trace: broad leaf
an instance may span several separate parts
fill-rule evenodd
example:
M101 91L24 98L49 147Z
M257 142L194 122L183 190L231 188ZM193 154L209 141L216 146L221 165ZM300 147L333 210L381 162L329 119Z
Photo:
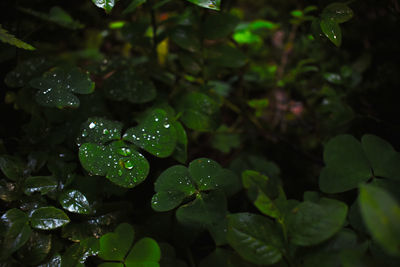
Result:
M93 4L94 4L98 7L104 9L106 13L110 13L114 6L118 0L92 0Z
M319 184L321 191L328 193L337 193L347 191L358 187L359 183L366 181L372 177L371 167L369 162L359 141L349 135L340 135L333 138L325 145L324 154L324 160L327 166L320 173Z
M155 109L150 112L145 118L141 120L138 126L128 129L124 135L124 140L129 141L140 147L150 153L158 157L162 158L167 157L171 155L175 149L177 140L177 133L173 123L172 122L165 111L161 109Z
M131 225L126 223L122 223L116 228L114 232L103 235L100 239L100 248L99 257L105 260L114 261L123 261L131 246L133 242L134 238L134 231Z
M26 168L25 164L20 158L8 155L0 155L0 168L4 175L9 179L13 181L17 181L23 177L24 172Z
M61 210L54 207L42 207L33 211L33 212L30 219L31 225L33 228L41 230L50 230L58 228L64 225L69 223L70 221L69 217Z
M201 7L216 10L220 10L221 0L186 0Z
M126 144L122 141L116 141L106 146L90 143L86 143L81 146L79 150L79 158L82 165L86 170L95 175L99 175L104 176L114 183L122 187L131 188L142 182L147 176L149 172L149 164L143 155L136 151L134 146Z
M100 249L100 240L93 237L91 237L83 240L70 246L62 256L61 265L62 267L77 266L84 266L86 259L90 256L95 256L99 253Z
M52 236L49 234L44 234L37 232L33 232L28 241L22 248L17 251L17 257L24 263L29 266L36 265L42 261L49 253L51 249L52 245Z
M178 26L171 31L170 36L171 40L175 43L182 48L187 50L191 52L196 52L200 50L201 48L201 44L197 34L194 32L192 27L186 26Z
M158 244L154 239L145 237L141 239L137 242L136 242L134 246L129 253L124 262L126 267L137 267L141 266L152 267L159 267L158 261L159 262L161 257L161 253L160 248Z
M5 228L4 230L4 234L2 237L1 244L0 259L5 259L8 257L14 252L23 246L29 239L32 231L29 225L29 218L25 213L18 209L11 209L4 213L1 218L1 221Z
M40 90L36 94L36 101L42 106L64 108L66 107L75 108L79 107L80 103L79 98L74 94L91 94L94 90L95 84L91 80L88 74L82 72L79 68L73 67L56 67L45 73L39 78L33 79L30 83L31 86Z
M343 227L347 214L348 207L345 203L333 199L321 198L318 203L307 201L302 202L298 206L291 210L287 216L288 220L289 235L293 244L301 246L310 246L318 244L328 239L338 232Z
M173 128L174 127L176 131L177 141L176 145L175 150L173 153L172 157L181 163L185 163L187 160L187 152L188 138L185 130L181 123L177 121L173 122L172 123Z
M118 101L128 101L135 104L139 104L149 102L155 99L157 92L155 87L153 83L149 80L145 78L135 70L130 68L128 68L121 71L118 71L105 81L103 88L106 94L110 99Z
M241 257L253 263L261 265L270 265L276 263L281 260L282 256L283 243L279 231L270 220L262 216L248 213L238 213L236 214L228 215L228 230L227 237L229 243Z
M335 2L325 7L321 15L323 19L329 19L334 21L337 23L341 23L345 22L349 20L353 17L353 11L349 8L347 4L338 2Z
M338 47L341 45L342 40L342 36L341 29L339 25L335 20L329 19L322 19L320 23L320 26L322 31L325 35L327 37Z
M3 28L1 24L0 25L0 41L4 42L17 47L20 48L27 50L35 50L35 48L31 45L17 38L13 35L9 33L8 32L8 31Z
M220 14L216 14L208 16L205 21L202 28L203 30L203 34L206 39L215 39L227 37L228 35L232 33L239 22L239 18L229 13L222 13Z
M59 198L59 202L63 208L70 212L75 213L84 214L88 214L91 212L91 208L89 202L84 194L76 190L71 189L61 194Z
M369 185L362 185L360 188L359 204L364 221L374 240L378 243L390 254L400 256L400 204L389 194L385 190L375 186Z
M121 122L113 121L103 118L99 117L91 117L81 125L81 134L77 138L77 144L89 143L93 143L104 144L107 142L114 140L119 140L121 137L121 131L123 126Z
M41 195L45 195L50 192L58 188L58 181L52 176L33 176L35 177L30 177L25 180L24 185L24 193L28 195L30 195L35 192L40 192Z
M241 50L232 46L223 44L224 45L219 45L212 47L207 50L207 58L210 62L212 64L219 67L234 68L239 68L243 66L247 63L247 58L243 53Z

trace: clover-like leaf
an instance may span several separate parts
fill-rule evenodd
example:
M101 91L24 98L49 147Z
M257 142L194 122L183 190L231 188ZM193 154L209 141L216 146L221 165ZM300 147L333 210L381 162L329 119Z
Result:
M4 259L20 248L28 241L32 231L29 225L29 217L25 213L18 209L13 208L4 213L1 218L1 222L5 228L2 231L2 238L0 255L0 259Z
M124 263L126 267L131 267L144 266L155 267L159 266L158 262L160 261L161 257L161 252L160 248L158 244L155 240L151 238L145 237L136 242L134 246L129 253L125 259Z
M307 201L302 202L293 209L287 214L289 234L291 238L291 242L296 245L303 246L309 246L318 244L328 239L338 232L343 227L347 214L348 208L345 203L333 199L321 198L318 203Z
M30 195L35 192L40 192L41 195L45 195L50 192L54 190L58 187L58 181L52 176L33 176L35 177L30 177L25 180L24 183L24 193L28 195Z
M282 253L283 243L279 231L272 222L272 221L265 217L259 215L248 213L238 213L236 214L228 215L228 229L227 238L229 243L241 257L253 263L261 265L270 265L278 262L282 257Z
M185 95L179 100L178 105L178 111L182 113L180 119L184 125L191 129L199 131L211 131L217 128L217 117L219 109L217 102L210 97L202 93L196 92L192 92Z
M83 194L77 190L73 190L71 189L61 194L59 198L59 202L63 208L69 211L69 212L83 214L87 214L91 212L91 208L89 202L84 194Z
M387 191L378 187L371 185L361 185L360 190L359 203L362 216L366 225L374 240L384 248L389 253L393 255L400 255L400 205Z
M83 167L92 174L104 176L114 183L122 187L131 188L140 183L146 178L149 172L149 164L143 155L136 151L134 146L127 144L122 141L115 141L105 146L92 143L86 143L81 146L79 150L79 158Z
M89 143L93 143L104 144L107 142L114 140L119 140L121 137L121 131L123 126L121 122L116 121L112 121L101 117L90 117L86 122L82 123L81 128L81 134L77 138L77 144Z
M204 8L216 10L220 10L221 0L186 0L188 1L199 6Z
M42 77L31 80L29 85L40 90L36 94L36 101L41 105L49 107L55 107L62 108L66 107L75 108L79 107L80 103L79 98L74 94L89 94L93 92L95 85L90 78L88 74L84 73L77 67L55 67L42 75Z
M128 68L121 71L118 71L105 81L103 88L107 96L111 99L117 101L128 101L135 104L146 103L151 101L155 99L156 95L156 89L153 83L149 80L143 77L139 74L133 69Z
M320 175L319 184L321 191L328 193L335 193L347 191L358 187L359 183L364 182L371 178L372 176L371 166L365 154L360 142L352 136L348 135L340 135L333 138L325 145L324 154L324 159L327 166L322 170Z
M150 153L158 157L162 158L167 157L171 155L175 149L177 140L177 133L174 125L169 118L167 114L164 110L160 109L155 109L146 115L140 122L138 126L128 129L124 135L124 140L129 141L140 147Z
M100 238L100 248L99 257L105 260L114 261L123 261L131 246L133 242L134 238L134 231L131 225L126 223L122 223L116 228L114 232L108 233L104 235Z
M70 220L68 216L61 210L54 207L48 206L50 207L42 207L35 210L33 212L30 219L31 225L33 228L41 230L50 230L58 228L70 222Z

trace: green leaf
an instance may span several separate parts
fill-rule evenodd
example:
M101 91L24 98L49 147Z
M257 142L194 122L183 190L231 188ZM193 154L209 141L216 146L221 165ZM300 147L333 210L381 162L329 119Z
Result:
M105 80L103 88L107 96L111 99L117 101L128 101L134 104L138 104L145 103L149 102L155 99L157 92L155 87L153 83L149 80L143 77L133 69L129 68L121 71L118 71L109 78Z
M179 26L177 27L176 27L171 31L170 36L171 40L178 45L178 46L191 52L196 52L200 51L201 47L200 39L199 39L197 34L194 31L192 27L188 26Z
M240 135L236 133L232 133L230 132L228 127L224 125L221 125L218 129L213 138L211 143L213 147L224 153L229 153L232 149L237 148L241 145L240 139Z
M122 187L131 188L142 182L147 176L149 172L149 164L143 155L136 151L134 146L125 143L121 141L117 141L111 143L106 146L90 143L86 143L81 146L79 150L79 158L83 167L92 174L104 176L114 183Z
M206 19L204 23L202 28L203 30L203 34L206 39L216 39L223 38L228 36L232 33L239 22L239 18L229 13L221 13L219 14L209 15Z
M342 40L342 36L341 29L339 25L335 20L329 19L322 19L320 23L320 26L322 31L325 35L327 37L338 47L341 45Z
M207 194L205 193L200 193L196 194L196 198L194 201L179 207L176 213L177 220L181 223L195 228L198 227L202 227L211 228L215 226L224 219L227 213L227 208L226 197L221 191L215 190Z
M134 238L134 231L131 225L126 223L122 223L116 228L114 232L103 235L100 239L100 248L99 257L105 260L114 261L123 261L131 246L133 242Z
M17 255L20 261L29 266L36 265L46 258L50 251L52 246L52 236L49 234L44 234L36 232L33 232L28 241L22 248L18 250Z
M113 140L119 140L121 137L121 131L123 126L121 122L116 121L112 121L101 117L90 117L86 122L82 123L81 128L81 134L77 138L77 144L90 143L104 144Z
M6 76L4 80L8 87L21 87L26 85L34 78L41 75L45 71L52 67L54 63L50 60L40 57L34 57L36 58L31 58L21 62L16 67L16 68L9 72Z
M380 138L376 136L372 135L364 135L361 140L364 150L372 166L374 176L396 179L400 179L400 153L394 150L391 144Z
M84 266L86 259L90 256L95 256L99 253L100 249L100 240L93 237L85 239L78 243L71 245L62 256L61 267L78 266Z
M106 13L110 13L114 6L118 0L92 0L93 4L94 4L98 7L104 9Z
M165 111L161 109L154 109L149 113L140 122L138 126L128 129L124 135L124 140L131 142L150 153L158 157L163 158L170 156L174 151L176 146L177 136L176 130L170 119Z
M18 209L13 208L9 210L1 216L1 223L6 227L2 232L1 246L0 255L0 259L5 259L9 257L12 253L16 251L24 245L29 239L32 231L29 225L29 218L25 213Z
M129 253L124 262L126 267L138 267L142 266L151 267L158 267L161 256L160 248L158 244L154 239L150 238L143 238L136 242L134 246Z
M80 192L79 191L70 189L61 194L59 198L59 202L63 208L70 212L75 213L84 214L88 214L91 212L91 208L89 202L86 197L85 195Z
M197 92L192 92L185 95L179 100L178 105L178 112L182 113L180 119L186 127L194 130L201 131L210 131L214 130L217 126L217 117L219 109L219 106L215 100L204 94Z
M85 26L78 21L73 19L65 10L58 6L53 6L50 10L48 14L42 12L38 12L34 10L26 8L20 8L18 9L25 13L36 17L45 21L55 23L62 27L75 30L76 29L80 29L84 27Z
M210 62L212 64L219 67L234 68L239 68L243 66L247 63L247 58L240 49L234 47L229 45L224 44L222 45L218 45L208 49L207 52L207 58Z
M255 264L264 265L270 265L276 263L281 260L283 246L280 234L278 230L270 220L262 216L248 213L238 213L236 214L228 215L228 230L227 237L229 243L241 257Z
M0 25L0 40L5 43L27 50L35 50L35 48L29 44L24 42L8 32L8 31L3 28L1 24Z
M288 226L290 239L293 244L301 246L310 246L318 244L328 239L338 232L343 227L347 214L348 206L344 203L333 199L321 198L318 203L307 201L302 202L287 215L288 219Z
M181 163L185 163L187 160L187 152L188 138L185 130L181 123L177 121L173 122L172 123L173 128L174 127L176 131L177 141L175 150L173 153L172 157Z
M321 15L323 19L329 19L334 21L337 23L341 23L345 22L349 20L353 17L353 13L352 9L349 8L347 4L343 3L335 2L325 7Z
M135 11L137 7L138 7L143 4L147 2L147 0L132 0L130 4L128 6L122 13L124 15Z
M33 176L35 177L30 177L25 180L24 185L24 193L28 195L30 195L35 192L40 192L41 195L45 195L50 192L58 188L58 181L52 176Z
M371 167L369 162L359 141L352 136L348 135L340 135L333 138L325 145L324 154L324 160L327 166L321 171L319 182L320 190L326 193L335 193L344 192L358 187L359 183L366 181L372 177Z
M180 205L186 197L190 196L194 193L196 189L190 178L188 169L185 167L180 165L176 165L167 169L160 175L155 183L155 191L156 193L153 197L151 202L153 210L160 211L167 211L175 208Z
M70 221L69 217L61 210L54 207L42 207L35 210L33 212L30 219L31 225L33 228L41 230L50 230L58 228L64 225L69 223Z
M9 179L13 181L17 181L23 177L23 174L26 167L22 160L19 158L13 156L7 155L0 155L0 168L4 175Z
M383 189L370 185L360 185L360 191L359 202L361 211L364 221L374 240L383 247L389 254L400 256L400 207L398 202L389 194Z
M75 108L79 107L80 103L79 99L73 94L89 94L93 92L95 85L92 81L87 73L83 73L78 67L56 67L43 74L42 77L34 79L30 82L31 86L40 90L36 94L36 101L41 105L48 107L52 107L63 108L67 107L71 108Z
M186 0L201 7L216 10L220 10L221 0Z

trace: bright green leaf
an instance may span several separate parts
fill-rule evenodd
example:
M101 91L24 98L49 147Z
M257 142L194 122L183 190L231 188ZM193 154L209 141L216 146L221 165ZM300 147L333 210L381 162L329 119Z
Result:
M70 221L69 217L61 210L54 207L42 207L33 211L33 212L30 219L31 225L33 228L41 230L50 230L58 228L64 225L69 223Z
M161 256L160 248L158 244L154 239L150 238L143 238L136 242L134 246L129 253L124 262L126 267L138 267L142 266L149 267L158 267Z
M8 31L3 28L1 24L0 25L0 41L4 42L17 47L20 48L27 50L35 50L35 48L31 45L22 41L23 40L18 39L13 35L9 33L8 32Z
M30 83L31 86L40 90L36 94L36 101L41 105L48 107L54 107L63 108L67 107L71 108L75 108L79 107L80 103L79 99L74 94L89 94L93 92L95 85L92 81L87 73L83 73L79 68L73 67L56 67L45 73L39 78L33 79Z
M126 223L122 223L116 228L114 232L108 233L104 235L100 238L100 248L99 257L105 260L114 261L123 261L131 246L133 242L134 238L134 231L131 225Z

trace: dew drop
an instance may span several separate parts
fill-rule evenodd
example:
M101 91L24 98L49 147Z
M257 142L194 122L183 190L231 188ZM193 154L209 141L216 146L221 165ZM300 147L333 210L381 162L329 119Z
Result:
M122 176L123 173L121 169L119 170L118 171L118 175L121 176Z
M104 135L108 135L110 133L108 129L103 129L103 133Z
M88 134L87 130L85 128L82 132L81 136L84 137L86 137Z
M92 129L97 125L93 122L92 122L89 124L89 128Z
M126 169L131 170L132 169L134 165L133 164L130 160L128 160L124 162L124 166Z
M169 123L165 123L164 126L164 128L169 128L170 126L170 124Z
M118 149L118 153L123 156L128 156L132 154L131 150L128 148L123 147L123 148Z

